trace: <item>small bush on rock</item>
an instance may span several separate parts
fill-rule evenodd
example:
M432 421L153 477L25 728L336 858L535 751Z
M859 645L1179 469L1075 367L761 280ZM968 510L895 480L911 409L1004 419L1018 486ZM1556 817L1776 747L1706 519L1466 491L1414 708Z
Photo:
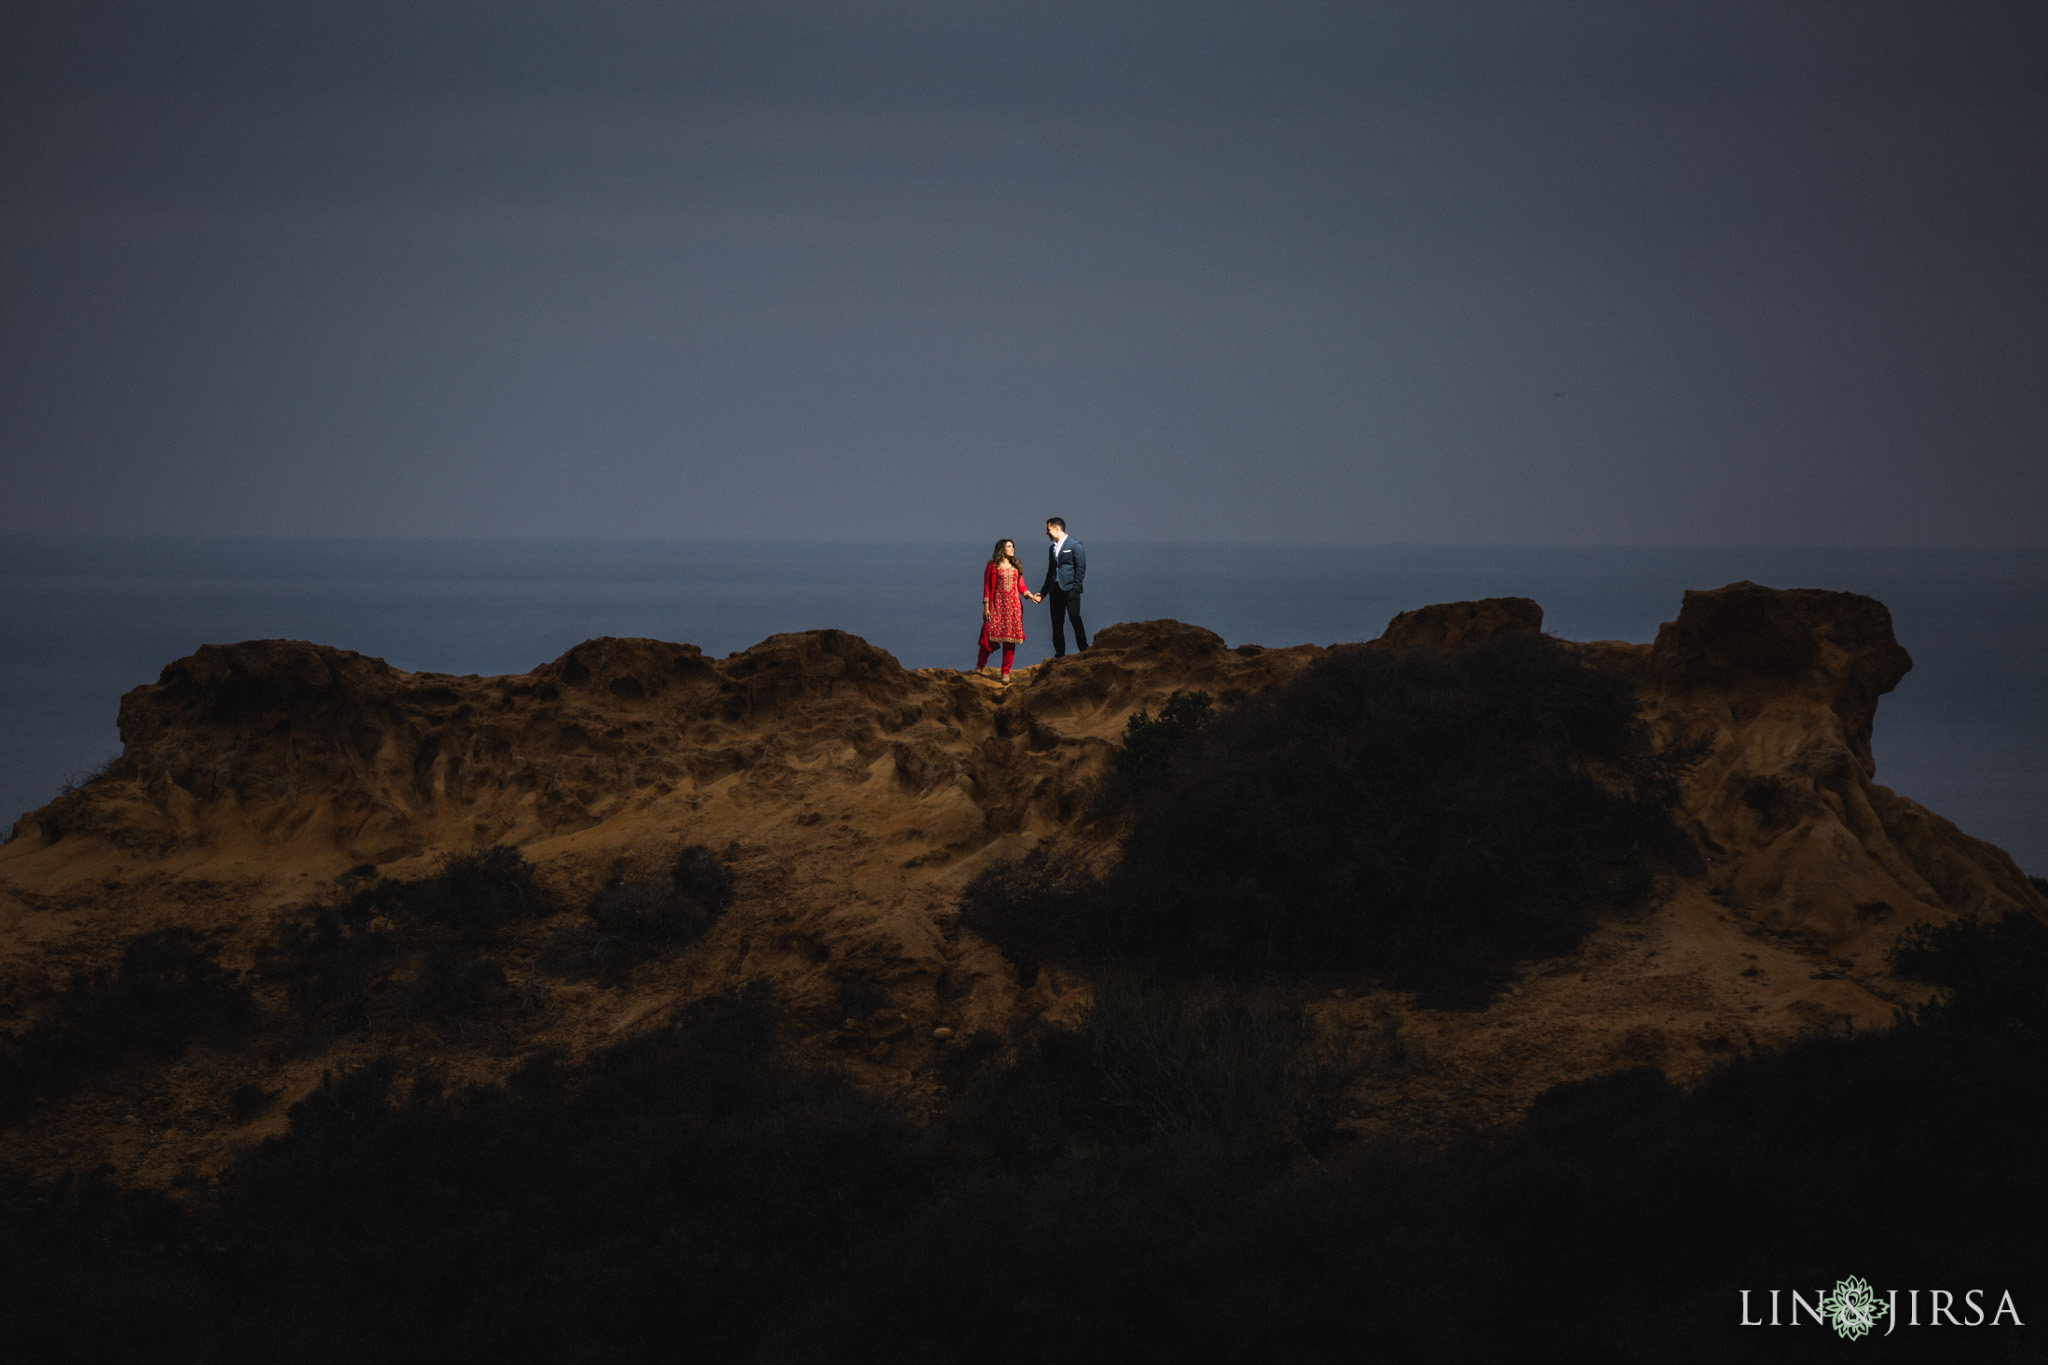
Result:
M510 924L544 916L554 909L553 900L535 879L533 866L518 849L500 844L479 852L448 857L434 875L411 881L382 880L357 895L372 907L393 918L449 927L468 937L481 937Z
M732 903L735 883L731 871L709 848L695 844L681 850L665 879L616 880L600 891L590 904L589 914L603 932L637 945L690 943L708 930Z
M1129 785L1143 785L1163 772L1176 754L1186 751L1189 741L1210 722L1214 699L1205 691L1184 692L1176 689L1162 706L1156 718L1143 708L1129 718L1115 762L1116 775Z

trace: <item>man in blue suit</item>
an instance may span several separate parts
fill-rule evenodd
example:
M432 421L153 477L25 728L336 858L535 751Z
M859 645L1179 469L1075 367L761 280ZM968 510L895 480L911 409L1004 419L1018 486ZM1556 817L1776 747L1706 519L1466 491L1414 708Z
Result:
M1080 605L1086 569L1085 549L1079 541L1068 536L1063 518L1051 516L1046 523L1046 532L1052 543L1049 548L1048 567L1041 593L1049 599L1055 658L1064 657L1066 650L1064 625L1071 618L1078 649L1085 650L1089 644L1081 616Z

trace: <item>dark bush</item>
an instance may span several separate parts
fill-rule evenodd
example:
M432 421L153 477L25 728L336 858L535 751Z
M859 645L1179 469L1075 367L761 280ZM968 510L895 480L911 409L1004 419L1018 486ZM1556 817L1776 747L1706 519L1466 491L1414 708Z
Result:
M0 1177L0 1300L7 1314L7 1353L12 1360L58 1362L199 1360L221 1319L217 1282L208 1252L193 1239L202 1232L200 1221L164 1191L121 1188L103 1168L82 1176L67 1176L40 1186L18 1176Z
M1115 773L1130 785L1142 785L1162 774L1175 755L1186 750L1190 739L1209 723L1214 699L1205 691L1184 692L1176 689L1162 706L1156 718L1142 708L1129 718L1115 761Z
M1933 1000L1906 1013L1917 1021L1996 1032L2039 1048L2048 1040L2048 942L2048 925L2029 913L2015 912L1990 921L1969 915L1939 926L1917 921L1900 934L1888 956L1895 972L1942 987Z
M1112 976L1097 983L1095 997L1079 1033L1090 1054L1103 1111L1117 1122L1147 1133L1205 1130L1280 1144L1326 1141L1340 1115L1344 1087L1357 1069L1338 1037L1319 1031L1303 1003L1270 989L1193 990Z
M692 845L680 850L671 869L670 878L679 899L696 906L707 919L714 920L731 905L735 890L734 876L720 858L704 845Z
M293 1011L307 1023L330 1033L365 1026L379 1010L406 1015L461 1014L499 1002L506 994L504 967L489 955L516 926L554 912L556 903L521 852L499 845L477 853L450 857L430 876L409 881L381 878L366 884L355 868L342 881L355 889L340 901L314 904L278 926L258 959L258 970L266 979L284 982Z
M330 1161L348 1154L383 1125L394 1109L390 1093L396 1072L396 1060L386 1054L359 1066L322 1074L320 1085L288 1109L289 1128L286 1138L266 1143L266 1155L288 1150L301 1161Z
M402 938L390 921L373 914L373 907L362 896L341 905L315 905L278 925L257 958L258 975L284 984L291 1010L303 1020L335 1033L366 1025L379 987L391 976L403 952Z
M680 851L666 879L615 880L602 889L589 905L589 914L602 931L635 946L688 943L699 937L730 907L734 894L734 879L728 867L708 848L695 844Z
M1343 1040L1319 1030L1302 1002L1269 988L1164 982L1113 971L1097 981L1089 1010L1076 1029L1036 1026L1019 1038L1014 1064L975 1077L955 1121L969 1127L1026 1129L1044 1122L1025 1119L1022 1111L1036 1105L1057 1131L1091 1131L1134 1138L1195 1137L1250 1154L1288 1151L1327 1142L1341 1113L1345 1086L1360 1072L1359 1058Z
M1098 945L1104 922L1100 877L1071 850L1057 845L1040 845L1018 859L995 861L970 882L961 895L961 922L1001 946L1027 986L1034 981L1044 962L1086 956Z
M834 980L835 1009L842 1018L864 1020L887 1005L889 1001L888 992L878 983L863 976L846 976Z
M589 916L603 932L639 939L647 937L650 928L670 918L675 900L672 888L664 882L650 879L609 882L594 896L588 907Z
M430 1079L405 1086L391 1058L333 1074L290 1112L290 1129L243 1163L211 1218L213 1291L229 1358L477 1358L602 1360L741 1359L824 1260L873 1227L900 1219L928 1184L928 1146L915 1127L837 1076L795 1065L776 1041L780 1012L765 982L691 1002L670 1025L598 1054L574 1071L545 1056L526 1065L504 1085L445 1091Z
M448 857L434 875L412 881L381 880L356 895L369 907L394 919L448 927L470 937L481 938L509 925L545 916L555 909L552 898L536 880L532 865L518 849L500 844L476 853Z
M236 1087L229 1095L228 1110L235 1122L247 1122L270 1108L281 1092L267 1089L253 1082L244 1082Z
M1683 848L1669 817L1679 760L1656 753L1627 680L1584 663L1561 643L1518 634L1455 652L1335 650L1291 683L1248 701L1178 742L1179 752L1133 800L1119 862L1102 880L1079 883L1047 866L989 869L964 897L965 921L1026 961L1055 956L1096 963L1117 956L1230 973L1328 968L1373 970L1425 992L1433 1003L1469 1003L1487 994L1520 959L1569 950L1601 912L1641 904L1653 887L1650 856Z
M503 966L491 956L470 956L462 951L436 945L412 956L412 974L396 985L395 998L399 1012L411 1017L438 1013L464 1014L499 1003L507 996L508 982Z
M255 1022L255 1009L240 973L222 968L209 941L182 928L145 933L127 942L117 967L73 978L40 1019L20 1035L0 1043L0 1113L18 1112L32 1097L66 1090L136 1053L176 1058L194 1041L227 1043L243 1035Z

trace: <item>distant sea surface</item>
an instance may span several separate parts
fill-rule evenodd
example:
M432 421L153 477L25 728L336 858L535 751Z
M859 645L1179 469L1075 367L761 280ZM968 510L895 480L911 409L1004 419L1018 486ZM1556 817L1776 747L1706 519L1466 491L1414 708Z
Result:
M289 637L360 651L406 670L490 674L526 671L592 636L647 636L692 643L719 657L775 633L833 626L865 637L912 667L972 665L986 544L751 544L533 541L0 538L0 831L118 750L118 698L202 644ZM1647 641L1678 612L1682 591L1741 581L1864 592L1886 603L1915 668L1880 705L1876 725L1877 779L2004 848L2036 876L2048 871L2048 551L1704 547L1640 548L1155 545L1088 539L1085 619L1092 632L1117 621L1170 617L1214 629L1230 644L1330 643L1374 638L1396 612L1429 603L1505 595L1531 596L1544 606L1546 630L1569 639ZM1046 608L1026 604L1025 664L1050 653ZM1020 547L1033 576L1045 558L1042 541Z

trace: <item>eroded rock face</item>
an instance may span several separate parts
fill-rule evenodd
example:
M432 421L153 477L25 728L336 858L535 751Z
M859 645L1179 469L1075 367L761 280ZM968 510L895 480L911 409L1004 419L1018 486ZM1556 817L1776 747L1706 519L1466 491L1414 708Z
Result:
M424 828L434 815L467 808L484 822L468 833L487 836L490 826L557 828L616 805L619 793L671 779L690 764L725 761L720 755L663 756L654 741L667 716L718 695L728 686L695 647L648 640L588 640L532 674L501 679L406 673L360 654L297 641L259 641L203 648L124 697L120 714L123 754L106 779L27 818L44 840L93 832L125 846L163 851L202 840L221 822L249 822L270 839L283 842L315 825L319 836L368 859L398 856L428 835L455 836L453 830Z
M1878 698L1892 690L1913 666L1909 653L1895 641L1889 610L1874 599L1857 594L1817 590L1776 590L1741 581L1713 591L1687 591L1679 617L1661 627L1651 653L1649 682L1668 696L1692 695L1725 700L1734 713L1799 695L1835 712L1866 774L1875 773L1869 746Z
M1010 686L945 670L906 670L888 653L840 630L779 635L721 661L706 660L696 647L642 639L591 639L528 674L498 677L409 674L357 653L291 640L204 647L122 700L123 755L105 778L24 818L14 836L50 843L90 834L137 852L199 847L230 829L376 863L479 840L525 842L593 827L669 801L698 810L714 788L731 788L755 802L857 789L872 813L939 801L955 855L1026 824L1064 819L1128 713L1163 697L1162 683L1209 688L1227 702L1287 675L1321 651L1227 650L1213 633L1170 621L1109 626L1092 649Z
M1479 643L1513 632L1540 633L1542 626L1543 610L1534 600L1516 596L1426 606L1397 614L1373 645L1385 648L1450 648Z
M1877 948L1910 919L2042 907L2011 858L1875 783L1871 737L1879 697L1893 689L1912 667L1883 604L1863 595L1815 590L1777 590L1742 581L1714 591L1686 592L1679 618L1664 625L1640 666L1645 709L1670 743L1699 746L1701 760L1685 785L1681 813L1708 857L1710 890L1770 925L1835 951Z

